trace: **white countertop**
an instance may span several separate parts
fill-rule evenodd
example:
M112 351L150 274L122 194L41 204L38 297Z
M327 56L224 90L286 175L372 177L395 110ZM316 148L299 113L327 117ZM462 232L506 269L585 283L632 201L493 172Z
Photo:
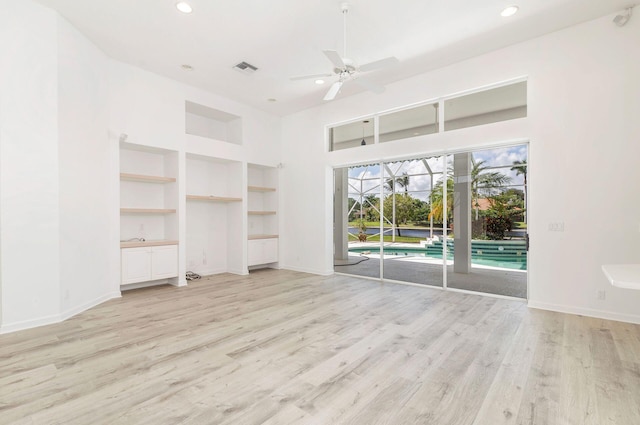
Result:
M603 265L602 269L605 275L612 285L618 287L629 289L636 289L640 290L640 264L618 264L614 265Z

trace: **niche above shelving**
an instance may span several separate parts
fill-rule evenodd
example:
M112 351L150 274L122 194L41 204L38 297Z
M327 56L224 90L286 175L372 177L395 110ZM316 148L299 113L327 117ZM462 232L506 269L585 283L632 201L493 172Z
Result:
M185 105L185 130L186 134L198 136L239 145L242 145L242 117L192 102L186 100Z

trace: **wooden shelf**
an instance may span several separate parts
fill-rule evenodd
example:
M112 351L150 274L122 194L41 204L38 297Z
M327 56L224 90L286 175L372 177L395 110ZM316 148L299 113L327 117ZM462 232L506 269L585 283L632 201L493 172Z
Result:
M205 201L216 202L241 202L243 198L227 197L222 197L210 195L186 195L187 200Z
M248 191L253 192L275 192L276 190L275 188L269 187L252 186L248 186Z
M142 208L121 208L120 210L122 214L168 214L175 213L177 209L164 209Z
M156 246L178 245L178 240L159 240L137 241L133 241L121 241L120 246L122 248L150 247Z
M250 235L248 236L248 240L253 240L268 239L272 239L280 237L278 235L260 234L256 234L254 235Z
M275 215L276 213L276 211L248 211L248 215Z
M120 173L120 179L122 180L139 182L158 183L167 183L176 182L176 178L170 177L157 176L143 175L127 173Z

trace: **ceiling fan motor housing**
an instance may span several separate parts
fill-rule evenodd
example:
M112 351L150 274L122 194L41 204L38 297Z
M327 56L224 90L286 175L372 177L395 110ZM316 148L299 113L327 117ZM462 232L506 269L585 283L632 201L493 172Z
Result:
M344 68L335 67L333 71L338 75L341 75L345 73L350 75L354 73L355 72L357 68L352 60L351 60L347 58L342 58L342 60L344 64Z

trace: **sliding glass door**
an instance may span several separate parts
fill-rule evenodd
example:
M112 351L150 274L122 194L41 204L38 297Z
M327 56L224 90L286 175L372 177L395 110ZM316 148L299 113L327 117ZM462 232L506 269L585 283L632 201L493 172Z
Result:
M383 163L383 226L384 240L382 253L383 261L383 279L436 286L443 286L443 221L432 213L432 205L443 198L444 157L429 157Z
M527 297L527 220L526 215L527 175L527 145L465 152L447 155L378 163L335 170L334 263L336 272L378 279L482 292L522 298Z
M452 249L452 259L447 267L447 287L522 298L527 298L527 220L526 215L527 175L527 145L516 146L459 153L452 155L452 167L449 172L453 194Z

